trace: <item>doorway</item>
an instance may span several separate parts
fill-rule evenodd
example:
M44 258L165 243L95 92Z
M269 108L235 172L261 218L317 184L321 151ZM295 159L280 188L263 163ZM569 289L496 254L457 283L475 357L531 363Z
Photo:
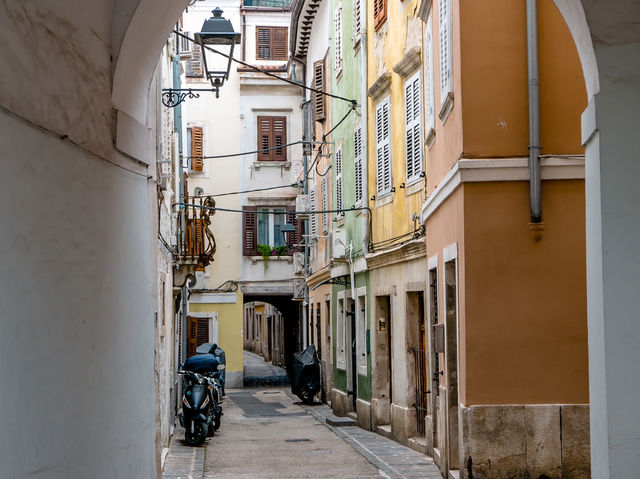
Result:
M346 309L345 316L347 321L349 344L348 378L347 383L348 389L347 393L351 396L351 400L352 410L356 412L358 383L357 378L357 341L355 303L352 299L346 299Z
M445 325L446 341L445 348L446 364L447 404L447 437L446 441L447 457L447 470L459 470L458 405L458 362L457 358L458 340L457 315L457 263L455 258L444 263L445 283Z
M407 293L407 312L406 319L408 323L407 328L409 335L407 339L409 348L413 356L413 385L415 400L414 406L416 411L416 432L418 436L424 437L426 424L425 419L427 412L427 396L426 347L425 320L424 315L424 293L422 291Z

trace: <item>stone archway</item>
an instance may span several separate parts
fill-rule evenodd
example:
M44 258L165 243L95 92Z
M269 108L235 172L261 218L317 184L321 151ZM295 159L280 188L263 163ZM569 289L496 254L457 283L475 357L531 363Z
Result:
M637 149L638 126L640 118L640 3L630 0L600 2L593 0L554 0L572 33L582 63L589 103L582 117L582 138L586 151L585 181L586 190L587 279L589 346L592 478L636 477L637 473L637 458L640 453L640 417L637 413L637 400L640 396L640 379L635 367L640 361L640 323L637 319L640 303L637 291L640 284L640 257L637 253L637 239L640 234L640 188L636 185L640 174Z
M188 0L55 0L35 2L8 0L0 5L0 77L0 154L3 158L0 179L0 197L5 207L0 210L0 383L0 403L7 406L0 420L3 441L0 451L0 477L102 478L157 477L154 405L154 286L153 269L155 184L150 179L146 162L156 154L151 131L154 104L149 103L149 89L161 48Z

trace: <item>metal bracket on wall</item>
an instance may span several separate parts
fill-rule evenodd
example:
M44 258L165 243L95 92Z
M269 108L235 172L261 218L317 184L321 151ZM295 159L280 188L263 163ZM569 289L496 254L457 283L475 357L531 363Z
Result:
M161 101L164 106L171 108L175 107L183 102L187 99L199 98L200 94L194 92L202 92L204 91L216 93L216 98L219 98L219 89L217 88L205 89L199 88L197 89L163 89Z

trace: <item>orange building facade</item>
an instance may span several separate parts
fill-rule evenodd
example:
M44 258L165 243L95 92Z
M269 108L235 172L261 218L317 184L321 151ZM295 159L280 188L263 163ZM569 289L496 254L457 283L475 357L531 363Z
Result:
M533 477L583 478L590 476L589 443L589 406L585 239L584 152L581 144L579 119L587 100L579 58L572 37L552 0L538 1L538 35L542 193L542 222L531 223L529 196L529 116L526 2L491 0L480 2L436 0L422 4L425 79L432 75L433 130L425 134L427 196L420 215L426 230L427 267L426 336L428 360L427 448L442 471L458 471L459 477L488 478Z

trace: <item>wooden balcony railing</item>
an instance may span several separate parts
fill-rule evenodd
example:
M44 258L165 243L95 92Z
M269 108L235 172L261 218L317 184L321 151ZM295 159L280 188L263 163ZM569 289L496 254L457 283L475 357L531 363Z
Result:
M181 238L179 250L180 259L184 262L197 262L197 268L203 268L211 263L216 250L216 243L214 235L210 229L211 221L210 217L216 212L209 209L215 207L215 200L208 197L191 197L186 199L187 206L179 210L178 227L179 238ZM184 216L184 222L181 220Z

